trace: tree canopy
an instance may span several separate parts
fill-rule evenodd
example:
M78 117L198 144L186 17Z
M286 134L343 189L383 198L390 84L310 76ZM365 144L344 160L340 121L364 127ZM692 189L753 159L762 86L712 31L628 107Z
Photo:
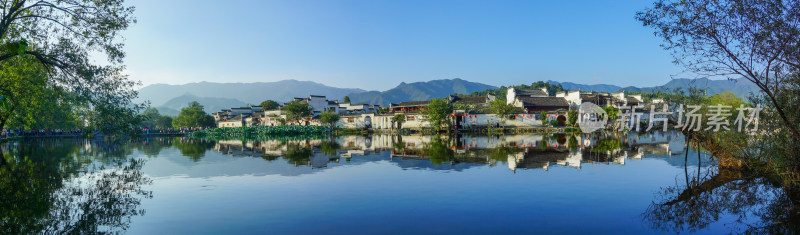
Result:
M172 124L175 127L210 127L214 126L215 122L213 117L205 112L202 105L195 101L188 103L188 107L182 109L177 117L173 119Z
M636 18L646 26L655 29L655 35L663 39L663 48L671 52L676 61L692 72L707 76L742 77L758 86L765 96L772 109L777 112L784 125L795 139L800 139L799 124L800 114L789 107L795 105L784 97L796 97L800 89L797 75L800 70L800 9L800 0L775 0L753 1L727 0L657 0L652 7L637 13Z
M340 120L340 116L337 114L331 111L327 111L329 112L323 112L320 116L320 122L332 127L333 126Z
M451 124L450 119L454 109L452 103L448 99L444 98L442 99L435 99L430 101L429 105L422 110L422 114L426 116L430 125L434 128L439 129L443 126L449 126Z
M306 102L296 100L288 103L282 108L286 113L287 119L290 121L298 121L304 118L311 117L313 110L311 106Z
M0 85L0 95L6 100L13 100L4 108L6 115L0 115L0 124L5 125L7 119L14 116L14 112L21 111L23 104L35 102L29 95L11 91L23 90L27 92L47 90L58 92L70 97L70 102L64 102L59 104L73 103L88 108L84 118L105 131L117 131L131 129L136 121L135 117L142 105L133 104L130 100L136 97L137 93L133 88L137 83L131 81L124 75L122 61L125 56L123 45L119 40L119 33L136 21L132 15L134 8L123 4L121 0L78 1L74 0L40 0L36 1L14 0L0 2L2 13L0 21L0 67L15 67L24 62L29 68L41 69L44 73L35 74L25 73L13 78L18 81L16 85L5 83ZM98 65L92 58L106 59L104 63Z
M271 100L265 100L258 105L262 107L262 110L275 110L279 108L280 106L278 102Z
M503 125L505 128L505 122L511 114L516 114L521 113L522 109L514 106L510 104L508 104L504 101L497 99L498 100L491 101L489 105L489 109L491 113L496 114L500 118Z
M142 122L141 125L142 127L146 127L158 129L164 129L172 127L172 122L173 118L169 116L165 115L161 115L157 109L153 108L148 108L140 114Z

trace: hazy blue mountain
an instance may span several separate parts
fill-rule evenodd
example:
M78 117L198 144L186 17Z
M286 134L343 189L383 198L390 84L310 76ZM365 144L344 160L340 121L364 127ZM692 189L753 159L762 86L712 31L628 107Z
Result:
M312 94L315 95L323 95L333 99L340 99L347 94L366 91L361 89L331 87L318 83L308 81L286 80L275 82L237 83L216 83L206 82L192 83L180 85L155 84L147 86L139 90L139 98L136 102L141 102L148 99L153 107L163 106L169 100L187 93L190 93L198 97L222 97L239 100L247 103L258 104L265 100L270 99L282 102L288 102L294 97L307 97Z
M735 93L740 97L749 97L751 93L760 93L759 88L751 82L744 79L722 80L713 80L705 78L691 79L681 78L683 79L674 79L661 86L649 87L642 87L642 88L630 86L626 87L622 87L614 85L602 84L588 85L566 82L548 81L548 83L555 84L561 84L564 89L571 90L591 91L602 92L616 92L620 91L633 92L655 92L659 91L666 92L673 92L676 88L685 89L692 87L706 89L708 95L713 95L728 91Z
M204 110L208 113L218 112L222 109L227 109L233 107L242 107L248 104L240 100L231 98L209 97L201 97L188 93L171 99L162 105L155 108L162 114L175 116L178 115L181 109L187 106L189 102L196 101L204 106Z
M493 86L484 84L471 82L456 78L454 79L433 80L427 82L401 83L396 87L386 91L381 92L375 91L355 93L348 94L352 103L359 103L378 104L382 106L387 106L392 103L411 101L420 101L438 98L445 97L451 94L467 94L472 92L498 88Z
M742 78L740 79L726 80L713 80L705 78L700 78L696 79L674 79L661 86L640 88L634 87L627 87L620 89L627 92L635 92L639 91L646 92L655 92L659 91L666 92L671 92L676 89L685 89L692 87L703 89L706 89L708 95L713 95L721 93L724 91L732 92L736 94L740 97L748 97L752 94L760 93L760 89L753 83Z

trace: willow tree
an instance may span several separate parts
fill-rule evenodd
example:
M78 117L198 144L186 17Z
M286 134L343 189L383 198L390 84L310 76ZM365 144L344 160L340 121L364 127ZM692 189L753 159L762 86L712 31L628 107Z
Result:
M692 72L705 76L742 77L759 87L770 106L770 112L776 112L783 123L783 129L788 130L795 139L800 139L798 124L800 117L796 109L800 107L796 103L797 92L800 92L800 80L796 77L800 69L800 13L800 0L657 0L653 7L637 13L636 18L646 26L655 29L655 35L663 39L662 47L672 52L676 62L682 65Z
M137 83L129 80L123 73L124 67L122 63L125 56L119 34L135 21L133 14L134 8L123 4L123 0L34 0L9 0L0 2L1 17L0 22L0 67L14 66L13 60L32 60L46 70L44 84L23 81L19 83L28 85L25 89L37 89L42 86L48 86L62 90L72 95L73 101L92 108L92 120L101 128L107 130L121 130L132 128L131 121L141 106L133 104L131 100L138 94L132 89ZM0 87L0 95L5 100L18 99L23 104L25 97L19 97L7 87ZM2 109L13 113L17 104L5 102ZM0 129L4 126L10 115L0 115ZM18 79L27 80L38 78L22 76ZM92 62L98 58L105 60L101 63Z

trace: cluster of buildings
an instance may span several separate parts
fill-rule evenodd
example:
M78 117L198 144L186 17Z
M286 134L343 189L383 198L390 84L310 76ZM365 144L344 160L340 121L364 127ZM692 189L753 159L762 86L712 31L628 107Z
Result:
M453 95L446 97L454 105L453 120L453 126L458 129L502 126L511 127L542 127L542 119L555 120L560 124L566 123L569 110L580 110L580 105L586 101L602 107L609 106L619 107L626 106L640 106L643 102L641 95L627 95L623 92L611 93L600 93L575 91L559 92L552 96L546 88L536 89L519 89L511 87L507 90L506 103L522 109L521 113L504 118L490 112L489 104L497 98L492 94L476 97L464 97ZM431 101L418 101L393 103L382 111L379 105L341 103L337 100L329 100L324 96L311 95L306 98L297 98L293 100L308 103L312 108L313 112L311 120L291 121L286 122L286 113L283 109L269 110L262 110L262 107L254 106L226 109L212 114L218 127L267 126L274 126L283 124L300 125L322 125L317 118L322 112L333 112L338 114L342 117L336 125L341 128L369 128L373 129L418 128L429 128L430 125L422 111L429 105ZM404 114L405 120L401 123L394 122L393 117L397 114ZM540 116L543 111L547 116Z

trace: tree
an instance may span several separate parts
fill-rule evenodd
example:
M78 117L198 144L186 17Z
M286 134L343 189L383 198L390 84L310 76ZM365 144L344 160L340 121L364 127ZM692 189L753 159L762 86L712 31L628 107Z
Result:
M541 111L539 114L541 121L543 126L547 126L549 124L547 116L547 112L545 111Z
M47 72L45 68L30 58L17 57L7 60L4 64L9 66L0 66L0 94L7 94L0 99L0 127L20 128L29 129L58 128L72 129L82 127L83 123L78 116L76 105L70 92L65 91L61 88L47 84Z
M298 100L287 103L283 108L286 112L287 119L290 121L299 121L312 115L313 109L307 102L299 101Z
M327 111L329 112L325 112L320 115L320 122L326 124L330 127L332 127L340 120L340 116L337 114L331 111Z
M522 111L521 109L510 104L508 104L504 101L500 100L495 100L490 102L489 106L489 110L494 114L498 115L504 128L505 128L505 123L509 116L513 114L521 113Z
M271 100L266 100L262 102L258 105L262 107L262 110L275 110L279 108L280 106L278 102Z
M351 101L349 97L350 96L345 96L343 99L343 103L351 103Z
M452 104L448 99L444 98L445 99L437 99L431 100L428 106L426 106L422 112L423 115L427 117L428 121L434 129L440 130L442 126L446 125L449 127L450 123L451 125L450 119L453 112L453 108Z
M578 112L574 110L570 110L569 112L568 110L568 124L573 126L576 124L578 117Z
M125 54L122 50L124 44L116 40L120 32L136 21L132 15L134 8L125 6L121 0L82 1L70 0L41 0L37 1L15 0L0 2L0 6L3 10L0 22L0 67L11 67L18 66L14 60L29 60L42 67L47 73L44 82L30 82L42 77L20 76L24 89L37 89L44 87L69 91L75 102L91 107L93 116L94 125L108 131L132 129L136 114L143 107L130 102L138 94L133 88L137 83L128 80L122 72L124 68L121 64ZM30 102L29 98L19 95L3 84L0 88L0 96L21 103ZM6 115L0 115L0 128L4 127L7 119L20 109L19 105L7 105ZM103 56L107 60L104 65L92 64L96 55Z
M602 108L605 113L606 113L608 122L609 121L614 122L620 118L619 111L619 110L612 106L607 106Z
M676 61L695 73L708 76L740 76L753 83L763 92L772 107L767 107L778 113L786 128L795 139L800 139L800 132L796 121L800 119L796 111L787 108L791 103L783 102L783 97L797 96L798 86L792 84L800 69L800 20L798 13L800 9L800 2L793 0L779 1L775 0L753 1L727 0L657 0L653 7L637 13L636 18L645 26L655 28L655 35L664 39L663 48L671 51Z
M141 120L142 120L141 125L142 127L146 127L158 129L164 129L172 127L172 117L160 114L157 109L153 108L148 108L140 114Z
M391 118L392 122L397 124L397 128L400 129L402 128L402 125L405 121L405 115L400 113L396 114Z
M196 102L197 101L193 101L188 104L188 107L183 108L175 119L173 119L172 124L175 127L209 127L214 126L214 118L203 110L203 106Z

